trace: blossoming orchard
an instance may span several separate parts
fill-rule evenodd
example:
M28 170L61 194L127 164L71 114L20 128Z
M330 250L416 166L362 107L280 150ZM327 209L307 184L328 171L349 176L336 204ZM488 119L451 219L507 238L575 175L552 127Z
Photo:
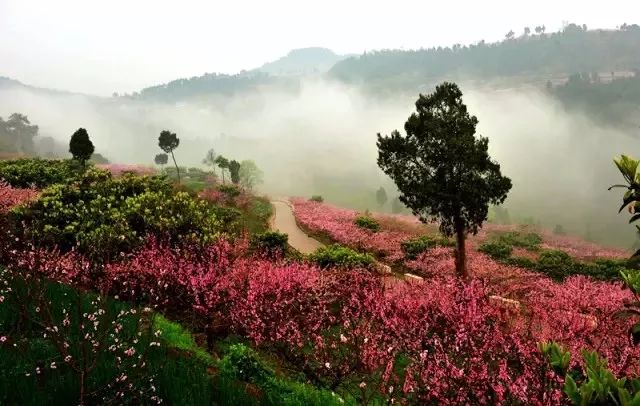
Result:
M377 137L379 167L395 185L392 193L381 187L371 193L379 211L355 210L325 202L323 196L270 198L257 193L264 174L254 161L208 151L202 163L209 169L181 167L180 137L170 130L161 130L154 162L168 167L91 163L95 148L86 128L76 130L69 145L74 159L20 158L0 161L0 404L117 405L121 404L238 405L640 405L640 253L584 241L558 225L552 231L533 221L511 222L502 206L513 184L489 155L488 139L474 134L479 120L468 112L457 84L444 82L432 95L421 95L404 129ZM611 187L625 189L618 212L631 214L630 223L640 220L640 162L624 155L614 161L625 182ZM502 214L499 221L489 221L490 209ZM23 130L27 136L38 128L30 125ZM384 211L390 196L392 214ZM29 124L25 115L13 119Z

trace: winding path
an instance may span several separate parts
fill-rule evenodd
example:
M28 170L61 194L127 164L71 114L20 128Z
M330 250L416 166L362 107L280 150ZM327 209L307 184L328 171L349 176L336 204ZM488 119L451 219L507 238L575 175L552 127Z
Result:
M272 199L271 202L274 208L274 215L271 221L271 229L288 234L288 240L290 245L295 249L304 254L308 254L325 245L310 237L302 230L298 226L296 222L291 203L285 198L281 199ZM376 261L376 265L381 272L387 282L397 282L399 277L406 280L422 280L422 277L408 273L403 274L392 274L391 269L388 265Z
M285 200L272 200L271 202L274 208L274 215L272 219L271 228L277 231L288 234L288 241L291 246L303 254L308 254L323 246L323 244L316 240L310 237L299 228L296 222L290 203Z

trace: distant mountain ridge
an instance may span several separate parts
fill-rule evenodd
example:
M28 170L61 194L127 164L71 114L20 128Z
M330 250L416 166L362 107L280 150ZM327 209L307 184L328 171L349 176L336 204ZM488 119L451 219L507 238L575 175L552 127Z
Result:
M374 93L385 94L392 92L414 92L444 80L462 81L471 80L487 83L506 79L511 82L534 81L543 83L549 80L559 85L574 73L598 75L608 72L640 72L640 26L624 24L617 30L588 30L586 26L569 24L561 31L552 33L536 30L536 35L527 30L521 37L510 32L504 40L491 43L480 41L474 44L413 50L378 50L359 55L340 55L327 48L317 47L295 49L278 59L251 70L245 70L233 75L213 73L178 79L146 88L123 97L171 102L186 101L191 98L205 98L255 92L265 88L296 89L304 77L315 76L359 86ZM0 88L23 87L53 94L78 94L29 86L12 79L0 77Z
M351 55L338 55L329 49L320 47L311 47L307 48L295 49L275 61L266 63L254 71L267 73L271 75L278 76L300 75L319 74L324 73L331 69L336 63L350 56Z

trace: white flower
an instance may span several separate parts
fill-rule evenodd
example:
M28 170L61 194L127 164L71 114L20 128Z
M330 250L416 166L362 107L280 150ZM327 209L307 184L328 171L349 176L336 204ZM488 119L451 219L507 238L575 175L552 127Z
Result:
M331 368L330 367L330 364L331 363L327 362L324 364L327 369Z

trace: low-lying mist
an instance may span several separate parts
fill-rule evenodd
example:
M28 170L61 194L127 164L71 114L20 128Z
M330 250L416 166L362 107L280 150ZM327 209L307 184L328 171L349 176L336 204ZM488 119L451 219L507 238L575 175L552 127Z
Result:
M394 129L402 130L417 95L399 95L386 98L369 96L357 88L318 79L305 81L294 89L264 88L249 94L183 101L172 104L117 98L106 99L72 95L58 95L18 88L0 90L0 116L5 117L14 112L27 114L32 123L40 125L40 136L52 136L65 146L71 134L80 126L87 129L98 151L113 162L152 165L154 155L162 151L156 146L160 130L169 129L178 134L181 143L175 154L180 166L199 166L208 148L236 160L253 159L265 172L265 181L260 190L275 196L322 194L328 201L361 209L378 209L374 197L375 190L383 185L393 198L396 194L392 182L376 167L376 132L388 133ZM524 221L528 218L550 227L560 224L570 233L606 243L630 247L635 238L625 216L616 214L621 193L607 191L608 186L619 181L620 177L612 162L613 157L622 153L634 154L637 134L597 126L586 116L567 112L550 96L536 89L495 90L471 88L460 83L469 110L480 119L479 133L489 137L491 156L502 165L503 173L512 178L514 185L506 204L513 220Z

